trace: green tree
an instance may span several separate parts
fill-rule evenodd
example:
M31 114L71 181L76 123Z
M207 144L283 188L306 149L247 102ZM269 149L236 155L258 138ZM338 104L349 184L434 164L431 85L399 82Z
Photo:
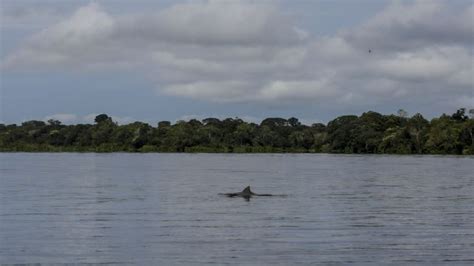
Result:
M384 135L382 141L379 145L379 149L382 153L403 154L412 154L412 146L411 137L408 131L405 127L395 126L396 127L391 127L385 130Z
M474 155L474 118L469 118L471 119L468 119L462 124L461 129L460 137L460 141L463 146L463 150L462 152L463 154L467 154Z
M438 154L461 154L463 148L460 142L459 138L461 130L460 124L450 117L445 115L438 118L433 119L427 135L427 140L425 144L425 148L429 153Z
M169 121L160 121L158 124L158 128L167 128L171 126L171 122Z
M92 136L93 143L95 146L99 146L103 144L110 143L111 138L113 134L113 131L117 128L117 124L113 122L111 118L105 114L101 114L101 115L96 116L95 120L96 124L93 129Z
M406 126L408 132L410 136L411 141L413 144L413 148L415 152L419 154L423 153L423 147L426 141L426 134L428 129L429 123L421 114L418 113L413 116L407 121Z
M255 128L253 127L249 124L245 123L240 123L242 124L239 124L234 132L234 136L235 144L241 146L247 145L251 145L252 144L252 140L254 137Z
M101 115L97 115L94 120L95 122L95 123L99 124L101 123L112 122L112 118L105 114L99 114Z
M351 148L352 152L359 153L376 153L379 151L377 149L383 139L383 135L385 130L385 120L384 116L376 112L368 111L370 112L363 113L353 124L353 128L351 131Z
M464 108L460 108L452 115L443 115L428 122L420 113L408 118L400 110L399 115L384 115L371 111L364 113L359 117L353 115L341 116L329 122L327 126L321 123L315 123L310 127L301 124L297 118L265 118L260 125L246 122L238 118L229 118L222 120L215 118L206 118L202 122L195 119L186 122L181 120L172 125L169 121L160 121L156 128L140 121L124 125L118 125L106 114L97 115L94 124L63 125L57 119L46 122L34 120L23 122L20 126L0 124L0 151L99 151L103 152L120 151L164 151L193 152L197 151L228 152L294 152L299 151L324 152L367 153L427 153L450 154L474 154L474 119L467 116Z
M459 121L463 122L461 121L466 121L469 117L466 115L465 114L466 109L465 108L461 108L457 110L456 113L455 113L450 117L454 120Z
M328 140L329 147L329 151L334 152L352 152L352 130L354 129L356 121L357 121L358 117L354 115L344 115L346 116L341 116L329 122L327 126Z
M301 126L301 124L297 118L293 117L292 117L287 120L289 125L292 127L296 127Z

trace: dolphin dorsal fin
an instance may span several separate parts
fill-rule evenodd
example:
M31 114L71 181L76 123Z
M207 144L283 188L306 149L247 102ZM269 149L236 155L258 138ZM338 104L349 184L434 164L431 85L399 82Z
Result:
M247 186L242 192L242 193L249 194L253 194L250 189L250 186Z

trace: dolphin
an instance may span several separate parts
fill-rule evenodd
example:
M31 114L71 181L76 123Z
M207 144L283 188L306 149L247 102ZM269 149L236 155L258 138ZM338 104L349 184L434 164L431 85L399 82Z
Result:
M249 199L252 197L257 196L275 196L271 194L258 194L251 191L250 186L247 186L245 189L240 192L232 193L220 193L220 195L224 195L230 197L242 197L248 200Z

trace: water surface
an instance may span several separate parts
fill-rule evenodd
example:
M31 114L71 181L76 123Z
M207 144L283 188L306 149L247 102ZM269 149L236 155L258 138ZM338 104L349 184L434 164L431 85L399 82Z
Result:
M256 265L334 264L379 265L385 263L397 265L404 264L445 265L450 263L472 265L474 260L474 157L349 155L237 154L146 154L2 153L0 159L0 263L96 263L157 265L196 264L245 264ZM239 191L249 184L256 193L288 194L288 197L262 197L249 200L221 196L217 193Z

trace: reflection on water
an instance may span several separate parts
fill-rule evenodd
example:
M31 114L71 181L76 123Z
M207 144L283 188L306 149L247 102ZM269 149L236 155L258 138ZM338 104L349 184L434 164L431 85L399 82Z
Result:
M12 153L0 155L0 263L34 263L191 264L279 264L284 265L301 263L372 264L388 263L397 264L474 264L474 157L306 155L255 155L191 154L38 154ZM284 197L257 197L247 201L241 198L229 198L217 194L241 190L248 185L257 192L288 195Z

